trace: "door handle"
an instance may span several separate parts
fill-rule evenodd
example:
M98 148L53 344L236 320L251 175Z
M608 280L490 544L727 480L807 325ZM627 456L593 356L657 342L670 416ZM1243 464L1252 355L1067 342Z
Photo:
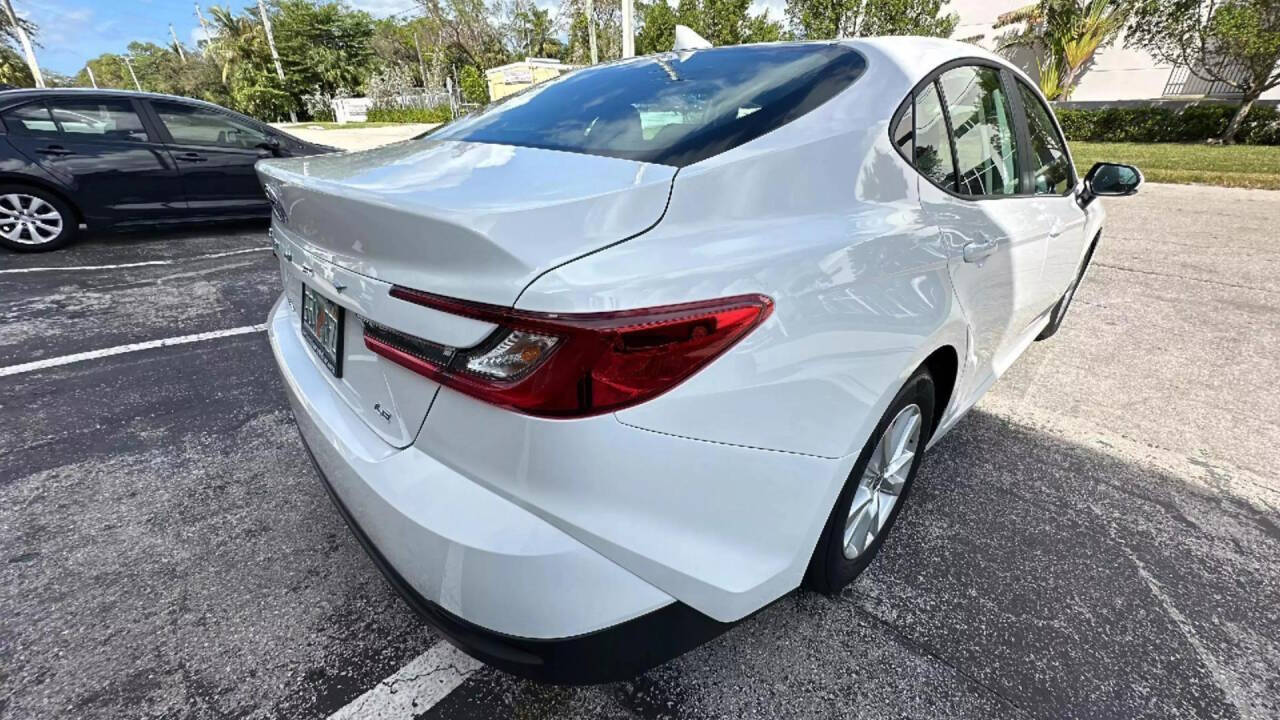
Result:
M73 154L73 152L59 145L51 145L46 147L37 149L35 152L43 155L64 156Z
M998 249L998 243L994 240L988 240L986 241L972 242L963 246L963 258L965 262L974 263L978 263L992 254Z
M195 152L180 153L176 156L179 160L187 162L203 162L207 161L207 158Z
M1063 224L1059 221L1055 221L1051 226L1048 232L1048 238L1053 239L1059 237L1063 230Z

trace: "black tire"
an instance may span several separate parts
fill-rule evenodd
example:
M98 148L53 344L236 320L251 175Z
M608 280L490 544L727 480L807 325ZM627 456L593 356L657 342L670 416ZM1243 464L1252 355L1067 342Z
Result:
M70 243L77 234L79 221L74 209L59 196L36 186L13 184L0 185L0 247L19 252L44 252L58 249ZM59 230L50 236L43 235L52 224ZM28 214L33 208L36 212Z
M875 557L905 504L931 434L935 401L935 385L927 369L920 368L905 384L890 404L855 463L818 541L805 578L806 588L831 595L838 593L864 570ZM870 544L852 559L846 557L844 537L846 521L849 517L852 502L873 454L886 430L899 414L911 405L917 405L920 415L919 436L906 478L885 522Z

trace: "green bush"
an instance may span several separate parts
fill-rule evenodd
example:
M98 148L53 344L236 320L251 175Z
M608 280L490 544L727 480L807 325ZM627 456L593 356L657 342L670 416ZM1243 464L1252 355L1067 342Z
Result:
M1187 106L1180 111L1161 106L1103 108L1099 109L1057 109L1056 114L1069 140L1108 142L1181 142L1188 143L1201 142L1220 136L1227 126L1237 107L1233 105L1203 104ZM1254 105L1237 134L1237 142L1251 144L1280 145L1280 115L1274 107Z
M452 121L452 115L448 105L440 105L428 108L369 108L367 115L367 122L422 123L446 123Z
M459 78L459 85L465 102L483 105L489 102L488 85L484 74L476 66L468 65L462 68Z

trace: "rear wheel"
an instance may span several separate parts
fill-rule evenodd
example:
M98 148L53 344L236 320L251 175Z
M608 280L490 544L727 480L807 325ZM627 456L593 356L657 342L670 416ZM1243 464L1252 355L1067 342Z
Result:
M75 213L61 198L42 189L28 186L8 185L0 187L0 246L19 252L39 252L52 250L65 246L74 238L78 225Z
M928 371L922 368L911 377L891 403L856 462L823 531L806 576L806 585L812 589L829 594L837 593L866 568L879 550L903 506L931 433L935 397L934 384Z

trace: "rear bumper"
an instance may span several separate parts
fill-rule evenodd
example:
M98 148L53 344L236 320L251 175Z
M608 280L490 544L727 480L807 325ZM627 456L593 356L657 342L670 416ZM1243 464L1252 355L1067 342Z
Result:
M267 331L302 438L337 508L383 574L413 609L453 642L477 659L522 676L558 683L602 682L630 677L703 642L731 626L689 608L528 511L479 486L416 447L397 449L379 438L330 390L298 333L297 318L282 298L272 310Z
M379 551L345 506L308 447L308 453L334 505L375 565L406 604L454 644L476 659L522 677L556 684L588 684L626 680L709 640L731 627L734 623L720 623L679 602L673 602L659 609L605 629L573 637L557 639L531 639L497 633L464 620L423 597L396 570Z

